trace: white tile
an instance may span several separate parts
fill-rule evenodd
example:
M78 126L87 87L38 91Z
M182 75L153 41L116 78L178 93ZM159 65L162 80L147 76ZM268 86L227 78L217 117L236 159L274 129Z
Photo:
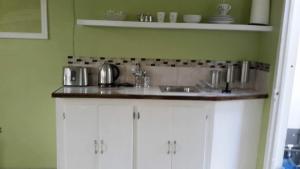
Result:
M198 84L200 80L208 80L209 70L208 68L190 67L179 67L178 70L177 85L186 85L188 86L193 85L191 86Z
M145 70L150 73L149 74L151 79L151 84L152 86L165 85L176 85L177 79L176 81L178 74L178 70L174 67L159 67L155 66L151 67L152 66L148 66L144 68L146 69Z
M256 78L255 89L260 92L266 92L267 94L269 85L270 81L269 83L270 79L270 73L265 71L259 70L257 70L256 74Z

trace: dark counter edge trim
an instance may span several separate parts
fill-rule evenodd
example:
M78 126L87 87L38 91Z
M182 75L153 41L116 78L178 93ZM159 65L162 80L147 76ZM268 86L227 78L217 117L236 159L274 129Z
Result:
M218 96L212 96L214 97L206 96L170 96L150 95L129 95L109 94L105 95L93 94L71 93L70 94L62 93L55 93L55 92L51 94L53 98L96 98L115 99L147 99L166 100L198 100L217 101L236 100L256 99L263 99L268 98L268 94L259 94L248 96L224 96L226 97Z

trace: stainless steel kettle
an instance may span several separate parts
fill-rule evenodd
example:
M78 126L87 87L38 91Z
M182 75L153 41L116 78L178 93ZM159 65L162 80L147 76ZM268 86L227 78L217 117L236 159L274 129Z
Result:
M104 62L102 66L102 67L99 68L98 79L98 83L100 87L108 87L113 85L114 83L118 78L120 74L120 72L119 68L115 65L105 62Z

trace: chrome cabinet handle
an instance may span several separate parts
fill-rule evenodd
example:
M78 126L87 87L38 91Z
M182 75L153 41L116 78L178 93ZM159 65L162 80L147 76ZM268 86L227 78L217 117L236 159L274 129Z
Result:
M139 118L141 117L139 112L135 113L134 111L133 116L134 121L135 119L137 120L141 119Z
M101 149L100 152L102 154L104 154L104 140L101 140L100 143L101 144L100 149Z
M139 111L138 113L138 117L136 118L140 119L140 116L141 118Z
M176 154L177 152L177 143L178 142L174 141L174 149L173 154Z
M171 152L170 148L171 150L171 141L168 141L168 149L167 154L170 154Z
M94 153L97 154L98 154L99 150L99 145L97 140L94 140Z

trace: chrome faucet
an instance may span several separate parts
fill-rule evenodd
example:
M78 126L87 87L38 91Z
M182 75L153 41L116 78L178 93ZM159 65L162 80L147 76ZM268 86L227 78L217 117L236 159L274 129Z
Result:
M135 78L135 87L139 87L137 88L143 87L144 80L145 74L146 76L146 71L142 69L141 64L139 63L135 63L137 64L133 65L131 71L132 69L132 73Z

